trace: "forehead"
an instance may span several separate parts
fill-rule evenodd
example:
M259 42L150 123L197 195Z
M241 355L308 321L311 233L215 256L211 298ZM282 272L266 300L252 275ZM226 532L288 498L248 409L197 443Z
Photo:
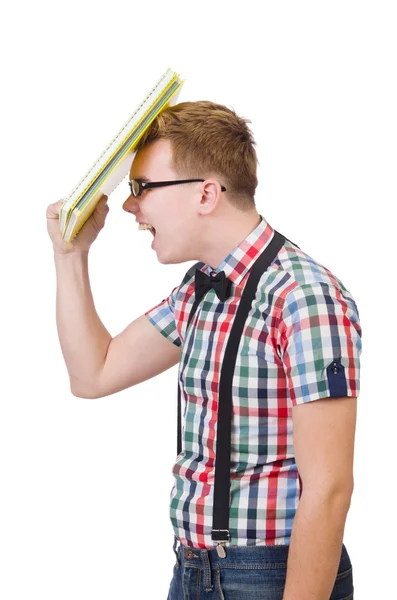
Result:
M161 139L147 145L137 152L131 165L130 172L130 179L140 178L153 181L162 177L173 175L175 171L171 168L172 152L172 148L169 140Z

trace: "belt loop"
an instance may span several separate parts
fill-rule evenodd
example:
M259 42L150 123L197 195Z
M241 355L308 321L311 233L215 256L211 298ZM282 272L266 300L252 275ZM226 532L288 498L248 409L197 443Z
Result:
M211 582L211 568L208 555L208 549L201 549L201 554L203 566L203 585L205 592L210 592L213 590L213 586Z
M176 560L178 565L182 564L181 563L179 559L178 550L177 552L176 548L178 541L178 539L175 534L174 537L174 539L173 550L176 556Z

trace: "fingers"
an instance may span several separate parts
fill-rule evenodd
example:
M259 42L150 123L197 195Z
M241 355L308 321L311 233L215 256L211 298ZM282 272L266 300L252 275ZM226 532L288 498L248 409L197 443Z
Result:
M49 204L46 210L47 218L54 218L58 216L63 203L65 202L62 199L54 203Z
M54 203L52 203L47 206L46 213L47 218L58 218L62 206L65 201L66 200L62 199ZM108 195L103 195L100 199L96 207L97 212L106 213L109 211L109 206L107 205Z
M107 203L108 197L109 196L103 195L99 201L96 207L96 211L102 213L106 213L109 211L109 207Z

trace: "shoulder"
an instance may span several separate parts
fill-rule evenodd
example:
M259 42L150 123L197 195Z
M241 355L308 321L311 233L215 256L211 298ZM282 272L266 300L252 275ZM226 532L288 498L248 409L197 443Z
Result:
M324 301L324 295L334 302L344 302L351 303L357 311L357 308L353 296L338 276L334 274L331 270L288 240L287 239L273 264L278 270L278 275L283 281L282 292L281 292L283 303L287 301L291 302L300 297L313 297L313 301L319 300Z

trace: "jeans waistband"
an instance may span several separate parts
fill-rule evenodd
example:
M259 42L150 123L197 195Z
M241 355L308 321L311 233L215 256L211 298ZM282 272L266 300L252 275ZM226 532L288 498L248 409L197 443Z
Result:
M274 577L280 577L280 571L286 572L289 549L289 545L247 546L224 546L226 556L222 557L218 555L216 548L203 549L185 546L174 535L174 549L177 559L176 568L181 569L182 581L201 581L205 592L212 592L215 586L220 585L220 573L235 569L242 569L248 576L250 569L256 570L269 571L269 581ZM347 572L352 566L346 547L342 544L340 562L337 573ZM199 569L201 573L199 577L193 572ZM279 575L274 575L277 571Z
M219 556L215 547L211 549L204 549L185 546L174 536L174 544L173 549L179 564L189 566L199 566L204 568L208 565L222 567L231 567L238 568L239 565L244 565L245 568L275 568L285 566L287 562L289 549L289 545L237 546L223 546L227 555L223 558ZM341 552L341 566L348 568L351 566L351 561L344 543L343 542Z

